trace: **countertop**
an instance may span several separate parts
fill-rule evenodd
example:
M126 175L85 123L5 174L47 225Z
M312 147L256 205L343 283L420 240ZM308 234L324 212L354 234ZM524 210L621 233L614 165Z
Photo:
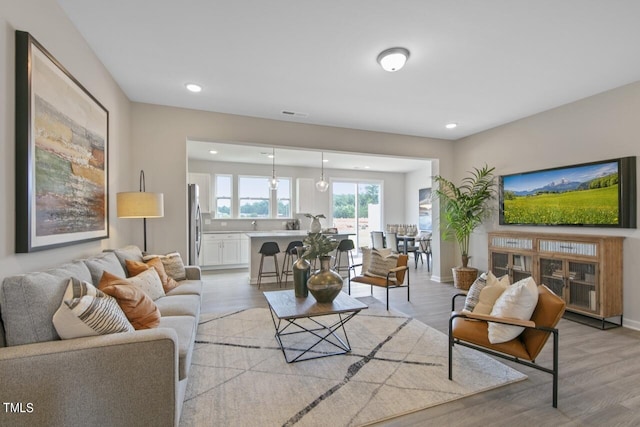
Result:
M280 237L303 236L307 236L309 230L276 230L272 231L258 231L246 232L246 235L252 238L275 237ZM331 236L345 236L349 233L328 233L324 235Z

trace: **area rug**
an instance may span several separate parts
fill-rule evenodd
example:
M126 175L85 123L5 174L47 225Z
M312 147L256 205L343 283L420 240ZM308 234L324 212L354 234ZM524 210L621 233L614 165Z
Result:
M269 309L257 308L230 313L203 316L198 331L181 422L182 426L361 426L399 416L525 379L525 375L479 352L460 346L454 347L454 381L448 381L447 336L436 330L399 312L388 311L373 298L361 298L368 306L345 325L352 351L346 354L287 364L274 336L275 331ZM293 347L304 346L304 342L284 343Z

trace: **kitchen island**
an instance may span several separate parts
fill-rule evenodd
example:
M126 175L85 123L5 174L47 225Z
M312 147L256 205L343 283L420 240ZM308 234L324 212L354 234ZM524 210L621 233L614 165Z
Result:
M249 275L251 284L257 284L260 261L261 256L259 250L263 243L271 241L276 242L280 249L281 253L277 255L279 272L281 272L284 259L285 251L289 243L296 240L303 241L308 234L308 230L279 230L275 231L254 231L245 233L250 239L249 248ZM324 234L330 238L338 241L348 238L348 233L338 233L334 234ZM270 271L274 270L272 257L266 257L263 268ZM275 277L264 277L262 283L276 282Z

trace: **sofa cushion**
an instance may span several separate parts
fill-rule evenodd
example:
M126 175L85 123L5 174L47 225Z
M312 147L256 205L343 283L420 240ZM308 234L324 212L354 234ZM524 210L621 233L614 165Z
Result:
M64 339L101 335L123 332L132 332L134 329L115 299L99 290L89 283L71 277L59 308L53 316L53 323L59 336Z
M98 286L105 271L119 277L126 277L126 272L118 260L114 252L106 252L97 256L84 260L91 273L92 283L96 286Z
M491 312L491 316L506 318L513 318L523 320L529 320L536 306L538 299L538 291L536 283L532 277L528 277L517 282L507 288L496 301ZM493 344L507 342L517 337L524 329L524 327L507 325L489 321L488 332L489 341Z
M167 293L179 285L173 278L168 275L160 258L152 258L146 262L142 261L126 260L126 265L129 276L135 276L151 268L155 269L161 281L164 292Z
M167 316L161 318L159 327L164 328L170 328L174 330L178 336L179 380L187 378L192 356L195 337L198 324L197 318L190 316Z
M115 277L106 272L100 282L99 289L105 293L114 297L135 329L148 329L158 327L161 315L159 309L150 297L137 287L127 283L127 279L123 279Z
M200 295L186 294L184 295L176 295L163 297L155 301L155 303L163 317L165 316L188 315L198 318L200 311Z
M143 256L142 252L139 247L133 245L129 245L122 248L117 249L113 250L113 251L121 264L122 268L127 272L127 277L131 275L127 270L126 261L129 260L133 261L142 262L143 260Z
M51 270L7 277L3 281L0 291L0 312L4 324L6 345L10 346L50 341L59 339L52 320L54 313L58 310L70 278L75 277L83 281L91 282L92 278L89 269L83 261L75 261Z
M203 285L201 280L187 280L179 282L178 286L165 293L169 296L176 295L184 295L189 294L198 295L202 295Z
M177 281L186 280L186 273L184 264L180 254L177 252L173 252L165 255L145 255L142 259L146 262L153 258L160 258L164 266L166 273L171 277Z

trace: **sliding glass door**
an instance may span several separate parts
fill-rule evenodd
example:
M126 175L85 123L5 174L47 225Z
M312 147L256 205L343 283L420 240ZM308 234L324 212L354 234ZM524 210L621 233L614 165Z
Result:
M382 210L381 197L382 185L378 182L350 181L337 181L332 181L332 209L333 223L340 233L348 233L354 241L356 248L364 246L371 246L370 231L382 230Z

